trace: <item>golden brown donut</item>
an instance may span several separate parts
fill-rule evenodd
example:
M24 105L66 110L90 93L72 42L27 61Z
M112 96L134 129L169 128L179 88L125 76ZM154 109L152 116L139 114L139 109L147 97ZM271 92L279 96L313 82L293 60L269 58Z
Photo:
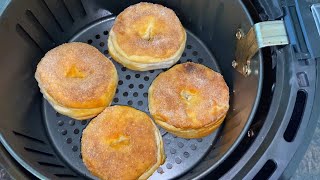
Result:
M194 63L183 63L175 66L167 71L160 74L152 83L149 89L149 93L148 97L149 103L149 110L156 123L171 133L184 138L200 138L208 135L221 125L225 117L229 107L229 90L222 76L218 73L202 65Z
M46 53L37 66L35 77L43 95L57 112L79 120L87 119L95 116L101 112L105 107L109 106L114 96L117 87L118 77L116 69L112 62L101 53L94 47L84 43L76 42L72 43L66 43L55 48Z
M144 71L154 69L166 68L170 67L178 61L185 47L186 39L186 32L180 21L174 12L170 9L158 4L155 4L142 2L131 6L127 8L117 16L115 23L109 34L108 45L109 52L112 58L131 70Z
M101 179L118 180L147 179L160 165L164 163L165 157L163 146L162 137L158 129L149 116L145 113L130 107L124 106L112 106L107 108L99 115L90 122L83 132L81 142L81 150L83 161L86 166L91 173Z

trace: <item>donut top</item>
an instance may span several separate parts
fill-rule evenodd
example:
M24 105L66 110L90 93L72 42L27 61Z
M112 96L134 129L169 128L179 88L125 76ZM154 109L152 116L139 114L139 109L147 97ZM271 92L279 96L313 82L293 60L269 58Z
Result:
M157 58L168 58L175 54L183 43L186 35L185 31L180 21L176 15L172 10L161 5L142 2L127 8L117 16L115 23L111 31L115 34L117 44L126 55L131 56L145 56Z
M214 123L225 116L229 107L229 90L222 76L218 73L202 65L193 63L183 63L175 66L167 71L160 74L153 82L149 90L149 106L150 112L155 119L165 122L177 128L186 129L198 129Z
M117 82L117 73L115 67L112 62L96 49L92 46L82 43L76 43L69 43L61 45L47 52L38 65L35 76L39 83L39 86L45 91L60 105L70 108L94 108L106 106L106 93L112 94L113 88L114 90Z
M131 107L123 106L112 106L105 109L103 112L90 122L83 132L81 143L82 157L88 169L95 175L103 179L137 179L145 172L154 165L156 164L159 151L156 138L162 138L160 137L156 137L156 127L148 115Z

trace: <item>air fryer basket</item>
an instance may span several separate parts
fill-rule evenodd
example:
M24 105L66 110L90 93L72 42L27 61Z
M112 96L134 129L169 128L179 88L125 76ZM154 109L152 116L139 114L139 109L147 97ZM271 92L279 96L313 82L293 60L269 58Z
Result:
M1 72L0 107L2 118L0 122L0 140L8 151L19 163L36 176L40 178L76 178L88 176L94 178L86 169L82 163L80 141L82 131L90 120L80 122L59 114L43 99L34 77L35 68L44 53L62 43L73 41L86 42L96 47L108 57L107 41L108 33L117 14L130 5L139 1L73 0L36 0L24 1L12 0L1 16L0 22L1 50L0 55L2 68ZM217 71L222 73L230 89L230 109L223 125L215 132L209 136L201 139L183 139L175 137L161 129L165 145L167 160L153 175L150 179L187 178L191 178L204 176L221 163L229 155L246 132L259 102L262 80L262 57L260 53L254 57L251 63L253 73L247 79L232 68L231 63L234 58L235 44L235 34L238 28L248 31L252 24L252 20L241 1L184 1L173 0L169 1L151 1L167 6L175 11L187 30L188 38L186 48L178 63L190 61L203 64ZM148 113L147 102L147 90L152 81L158 74L167 69L143 72L130 71L114 61L119 75L119 84L113 104L129 105Z

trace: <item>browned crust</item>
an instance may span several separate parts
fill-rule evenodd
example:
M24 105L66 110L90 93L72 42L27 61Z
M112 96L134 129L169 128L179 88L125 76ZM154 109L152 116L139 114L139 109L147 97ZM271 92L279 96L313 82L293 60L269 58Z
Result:
M114 40L119 47L118 51L120 51L127 56L133 58L129 60L140 62L141 61L147 61L149 57L154 60L158 58L160 60L164 60L176 54L176 53L184 42L186 38L185 31L180 21L174 12L170 9L158 4L147 3L143 2L131 6L127 8L121 13L117 17L114 25L112 31L115 37ZM150 30L150 38L145 38L145 34ZM136 57L143 57L141 58L134 58Z
M81 143L81 149L83 160L86 166L92 174L102 179L139 179L140 177L145 179L151 175L155 171L158 166L164 162L164 154L162 140L159 131L148 115L131 107L123 106L112 106L105 109L103 112L90 122L83 132Z
M161 120L155 119L155 122L169 132L177 136L185 138L199 138L204 137L210 134L219 127L222 123L225 117L226 116L223 116L215 122L212 123L208 125L198 129L185 129L177 128Z
M198 130L198 135L196 131L194 137L206 135L216 129L222 122L229 108L229 90L222 76L218 73L202 65L193 63L185 63L183 64L177 65L167 71L160 74L153 82L149 89L149 109L151 114L158 124L173 133L181 132L180 137L184 136L183 134L191 133L195 130ZM207 127L208 133L206 130Z
M94 47L81 42L75 42L73 43L67 43L59 46L47 52L38 65L35 75L40 87L44 89L47 94L59 105L66 108L73 108L86 109L104 107L109 105L115 92L117 85L117 78L118 80L117 72L113 63ZM66 77L73 67L74 68L82 73L83 77Z

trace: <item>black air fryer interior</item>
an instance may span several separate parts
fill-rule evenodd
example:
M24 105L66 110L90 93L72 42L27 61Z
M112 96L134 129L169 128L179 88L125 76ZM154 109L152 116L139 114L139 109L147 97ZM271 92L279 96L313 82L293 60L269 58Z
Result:
M117 14L130 5L139 1L75 0L36 0L24 1L12 0L1 16L0 22L1 50L0 54L1 60L1 85L0 94L1 98L0 107L2 118L0 122L0 140L8 151L19 163L36 176L40 178L78 178L82 176L92 177L82 163L79 144L82 131L89 121L76 121L55 112L42 97L34 77L36 66L39 61L47 51L62 43L73 41L86 42L96 47L108 57L107 41L108 33ZM152 1L166 6L174 10L188 31L188 38L186 48L183 55L178 63L190 61L203 64L222 73L230 89L230 109L224 123L220 129L208 137L190 140L178 138L162 130L167 157L167 161L155 173L151 178L191 178L205 175L219 165L234 149L247 130L252 120L260 99L262 80L262 57L260 53L254 57L251 63L253 73L249 77L245 78L232 68L231 63L234 59L235 43L235 34L238 28L248 31L253 23L249 15L241 1L196 1L188 0L184 1L173 0L169 1ZM119 85L113 104L129 105L148 113L146 93L151 82L158 74L167 69L143 72L130 71L115 62L119 76Z

